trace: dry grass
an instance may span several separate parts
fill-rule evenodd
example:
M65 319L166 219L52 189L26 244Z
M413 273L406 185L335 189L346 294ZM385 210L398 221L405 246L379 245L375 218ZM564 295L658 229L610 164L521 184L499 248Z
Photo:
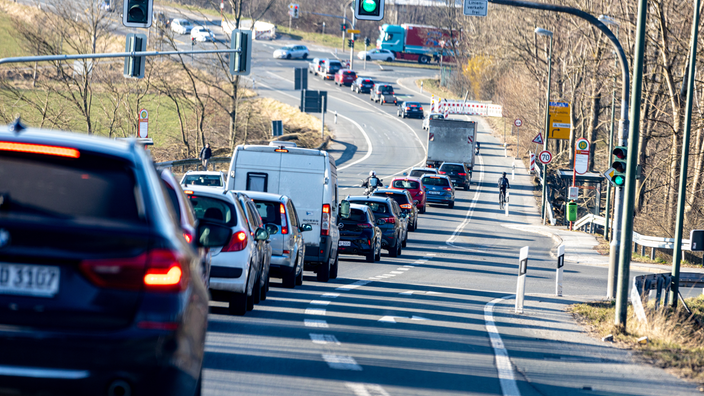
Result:
M419 88L422 81L423 85L423 91L445 99L462 99L453 93L445 87L440 87L440 79L419 79L414 81Z
M669 308L654 310L647 310L648 323L641 323L635 317L631 306L628 307L628 316L627 329L623 331L613 324L615 313L615 302L595 302L573 305L570 309L579 322L586 326L591 333L600 337L610 334L614 334L614 341L620 346L634 350L646 363L670 370L677 375L704 384L704 330L695 322L694 318L704 323L704 295L694 299L687 299L687 304L693 312L692 317L680 306L676 311ZM639 344L637 339L644 336L648 338L648 344Z

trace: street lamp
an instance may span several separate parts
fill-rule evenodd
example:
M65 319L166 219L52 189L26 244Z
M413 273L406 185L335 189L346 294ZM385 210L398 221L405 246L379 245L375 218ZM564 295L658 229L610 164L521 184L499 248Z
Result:
M542 28L536 28L534 32L538 35L545 36L550 38L548 57L548 67L547 90L545 109L545 117L544 150L547 150L548 146L549 132L549 112L550 96L551 74L551 61L553 42L553 32ZM541 213L543 221L544 225L546 221L547 182L547 164L543 163L543 168L542 204Z
M615 251L610 256L610 264L608 269L607 284L607 298L612 299L616 293L618 257L618 253ZM616 74L614 75L612 86L611 121L607 164L611 165L613 157L613 147L615 119ZM616 249L616 238L611 238L609 234L609 225L611 217L611 184L607 182L605 217L604 238L610 241L612 246L611 249ZM622 210L621 212L622 205L622 189L617 187L614 192L614 209L613 230L621 230ZM616 28L616 33L617 39L619 34L619 23L611 17L604 15L600 15L598 20L605 24ZM615 66L618 67L618 59L615 59Z

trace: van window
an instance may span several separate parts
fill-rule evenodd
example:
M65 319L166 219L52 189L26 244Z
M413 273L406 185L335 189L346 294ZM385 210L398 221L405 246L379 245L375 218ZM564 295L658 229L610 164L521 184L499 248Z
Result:
M247 173L247 177L246 190L250 191L267 192L268 180L268 174L264 173L253 173L249 172L251 173Z

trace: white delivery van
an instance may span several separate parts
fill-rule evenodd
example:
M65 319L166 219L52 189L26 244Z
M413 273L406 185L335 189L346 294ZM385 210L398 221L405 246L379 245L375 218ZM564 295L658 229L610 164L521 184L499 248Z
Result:
M296 208L301 224L310 224L313 230L304 234L305 250L304 269L316 272L318 280L326 282L331 278L336 278L338 271L338 251L339 236L338 206L339 202L336 167L334 160L326 151L289 147L278 147L254 145L240 145L235 148L230 165L226 187L229 190L244 190L265 192L286 195L296 203Z

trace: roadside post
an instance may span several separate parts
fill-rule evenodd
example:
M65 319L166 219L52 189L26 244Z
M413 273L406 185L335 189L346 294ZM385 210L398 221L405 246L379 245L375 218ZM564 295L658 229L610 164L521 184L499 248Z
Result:
M556 278L556 286L555 295L561 298L563 291L563 285L562 287L563 275L564 258L565 250L565 246L566 245L562 244L558 246L557 251L558 259L557 257Z
M525 289L526 276L528 260L529 249L528 245L520 249L519 263L519 267L517 287L516 295L515 312L516 313L522 314L523 312Z
M334 111L334 124L337 124L337 115L338 117L337 111Z

